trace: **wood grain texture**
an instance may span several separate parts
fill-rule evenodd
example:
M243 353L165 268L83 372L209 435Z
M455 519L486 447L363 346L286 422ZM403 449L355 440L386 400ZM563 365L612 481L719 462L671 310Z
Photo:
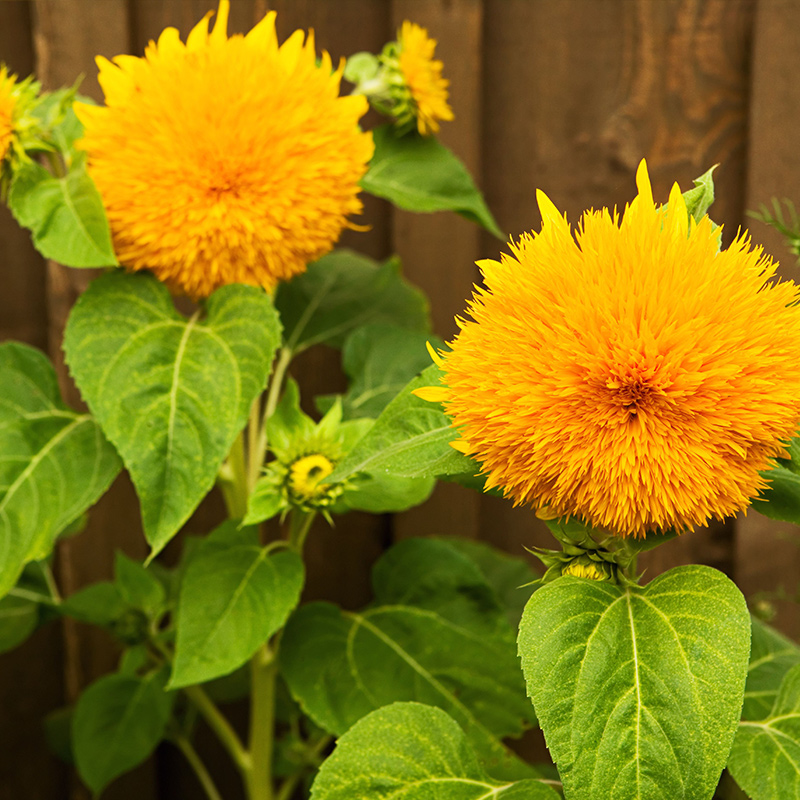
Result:
M45 715L64 704L64 684L62 672L53 666L63 662L64 646L61 628L55 623L49 623L38 631L17 650L0 655L0 705L3 723L0 729L0 800L10 800L21 797L40 797L44 800L66 800L67 768L47 751L41 722ZM0 206L0 311L0 340L18 340L42 349L48 348L45 262L32 247L29 234L18 226L5 206ZM12 72L23 78L35 71L31 30L31 6L27 1L0 2L0 62L6 63ZM36 759L30 753L40 753Z
M674 179L684 187L716 161L718 200L711 212L729 240L743 220L743 211L776 196L790 196L800 205L800 152L795 143L800 120L799 4L794 0L233 0L229 32L245 32L269 10L275 8L280 40L297 28L314 28L317 44L337 60L361 49L377 53L405 18L420 23L438 40L437 57L444 60L456 121L442 125L441 138L471 170L504 231L514 236L539 226L534 189L543 188L574 223L585 207L622 206L634 195L634 173L640 157L647 157L657 199L665 200ZM48 88L63 85L86 73L82 91L100 99L93 56L138 53L169 24L185 35L217 0L0 0L0 58L24 75L34 67ZM518 555L524 546L552 546L553 539L531 511L443 483L427 505L392 519L353 514L339 519L334 530L320 522L309 541L307 598L335 599L351 609L367 600L369 566L392 538L451 533L486 540ZM18 653L0 656L0 700L8 723L0 728L0 798L35 797L39 800L68 800L64 769L29 755L40 750L39 717L114 665L117 652L104 635L72 628L63 643L54 627L38 632ZM497 257L504 245L453 214L415 215L391 211L385 202L365 197L367 233L348 231L341 242L381 259L396 250L403 259L406 275L431 295L436 333L449 338L479 276L475 259ZM677 563L706 562L735 575L748 596L796 592L800 555L796 530L751 513L732 524L716 525L672 541L642 560L647 579ZM0 209L0 261L4 290L0 298L0 336L21 339L48 349L58 359L65 316L93 273L44 265L4 209ZM60 578L68 591L110 575L114 549L121 548L134 557L144 555L136 498L125 478L98 504L87 532L66 544L60 556ZM202 794L178 755L168 749L151 765L114 785L104 797L119 800L154 797L199 799ZM342 377L323 348L306 353L294 368L306 398L341 387ZM241 796L237 780L208 739L200 747L215 765L226 800ZM223 515L218 498L208 501L186 527L200 535ZM800 636L800 619L794 603L780 599L778 625ZM754 239L782 256L780 235L751 222ZM65 388L73 403L79 399L60 367ZM58 667L66 648L66 679ZM796 275L789 257L783 271ZM232 711L243 725L244 709Z
M797 132L800 128L800 50L797 45L800 26L800 4L786 0L759 0L753 33L753 70L749 112L749 123L746 207L752 209L774 197L788 197L800 205L800 150L797 146ZM747 597L763 597L774 602L778 613L774 623L794 638L800 637L800 615L796 601L800 587L800 531L796 526L773 522L753 512L739 522L736 554L737 578ZM798 270L793 257L784 249L781 234L751 219L748 225L754 240L780 261L783 275L798 281Z
M483 3L479 0L395 0L392 4L393 39L405 19L422 25L437 42L435 57L445 64L444 77L450 80L450 101L455 117L455 121L442 123L439 137L465 164L480 187L481 173L482 99L481 94L483 15ZM462 313L479 276L475 261L482 256L480 232L475 225L452 213L423 215L395 210L393 220L393 247L402 259L404 272L411 282L421 287L431 299L434 331L444 338L451 338L457 331L455 317ZM394 528L396 538L435 535L453 535L476 538L479 532L480 496L457 485L441 483L427 503L395 517Z

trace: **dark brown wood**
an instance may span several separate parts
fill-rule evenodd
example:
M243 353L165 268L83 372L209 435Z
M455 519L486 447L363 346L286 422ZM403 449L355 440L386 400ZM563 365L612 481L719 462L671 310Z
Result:
M437 42L435 57L445 64L443 74L450 82L450 101L455 117L455 121L442 123L440 138L464 163L480 185L481 163L482 99L481 95L483 6L482 0L394 0L392 7L393 30L390 38L395 38L404 19L422 25ZM452 213L423 215L395 210L393 218L393 247L402 259L405 276L430 296L434 332L447 340L457 332L455 317L462 313L478 274L475 262L482 254L480 249L481 233L475 225ZM427 503L394 518L395 537L453 535L475 538L479 535L480 496L458 485L442 483Z
M754 209L774 197L791 199L800 205L800 152L793 146L800 123L800 85L796 78L800 63L796 34L800 21L800 5L789 0L759 0L753 32L753 69L749 116L746 208ZM800 637L800 615L795 599L800 588L800 533L796 526L786 523L776 523L752 512L739 522L736 554L737 578L747 597L763 599L774 604L778 614L774 623L795 638ZM760 244L780 262L783 275L798 281L798 273L794 258L785 249L780 234L757 221L749 220L748 225L754 241Z
M731 239L748 209L775 196L800 200L800 153L795 145L800 113L797 35L800 7L796 0L233 0L229 31L244 33L270 9L275 9L280 40L297 28L314 28L317 44L337 60L361 49L377 53L406 18L427 27L450 80L455 122L442 124L441 139L464 161L484 191L502 229L514 237L540 225L534 190L543 188L574 224L585 207L622 206L635 194L634 173L640 157L647 157L657 199L665 200L673 180L684 187L716 161L718 200L711 212ZM184 36L218 0L3 0L0 4L0 58L22 75L35 69L46 87L61 86L86 73L82 91L99 99L94 55L137 54L169 24ZM369 597L368 568L392 538L450 533L485 540L520 555L524 546L552 546L552 538L531 510L443 483L428 504L391 519L354 514L339 519L334 530L317 524L309 542L307 598L331 598L353 608ZM0 745L0 796L68 800L64 770L53 761L41 768L38 718L114 666L118 651L105 636L72 626L63 641L55 626L41 631L16 653L0 656L0 702L5 710ZM475 259L497 257L505 245L452 214L416 215L392 211L385 202L365 197L367 233L348 231L341 242L380 259L397 250L408 277L430 294L436 333L449 338L479 276ZM775 524L752 512L745 518L683 536L642 559L648 578L678 563L707 562L737 576L747 596L796 591L800 554L795 526ZM24 340L48 350L58 363L65 316L93 273L44 264L5 210L0 208L0 261L4 290L0 300L0 337ZM63 545L58 574L67 591L110 575L114 549L144 556L135 493L124 478L96 508L87 532ZM174 751L108 790L108 798L172 796L200 798L200 791ZM343 380L330 351L317 349L302 356L295 368L309 411L311 395L341 388ZM792 257L784 257L779 234L751 221L752 237L784 260L784 274L796 275ZM223 516L218 497L210 499L186 527L200 535ZM800 635L800 617L793 603L780 600L778 624L793 635ZM225 773L220 782L226 797L239 797L237 776ZM219 770L222 760L211 744L201 745ZM68 398L80 402L59 364Z
M60 665L64 656L63 640L60 628L53 622L38 631L17 650L0 655L0 707L3 713L0 730L0 800L29 796L50 800L66 800L67 768L47 751L42 724L44 716L64 704L64 687ZM0 294L0 340L18 340L42 349L47 349L47 315L45 263L31 245L29 234L18 226L5 206L0 206L0 267L3 290ZM15 0L0 3L0 60L21 79L34 72L34 56L31 32L30 3Z

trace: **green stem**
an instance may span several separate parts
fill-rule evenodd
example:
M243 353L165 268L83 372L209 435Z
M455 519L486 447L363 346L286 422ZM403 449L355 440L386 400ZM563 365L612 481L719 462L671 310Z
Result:
M246 784L249 782L249 778L253 768L253 761L250 753L246 750L238 736L229 723L199 685L182 688L185 695L193 704L215 734L236 765Z
M61 597L51 567L46 563L42 563L41 566L42 573L45 579L46 584L51 596L53 603L57 605L61 603Z
M265 460L268 441L267 430L267 422L274 413L277 406L286 373L293 356L293 350L284 346L280 351L271 380L256 442L250 453L249 464L250 473L258 475Z
M275 695L277 672L276 651L264 645L251 660L251 705L249 746L253 767L249 777L248 790L248 800L274 800L272 777L272 768L274 744L273 740L275 721Z
M245 461L244 431L242 431L235 440L228 457L218 476L218 483L223 495L229 517L234 520L241 520L246 516L249 494L248 490L249 486Z
M189 740L182 734L177 733L172 736L172 740L181 751L198 779L208 799L209 800L223 800L222 796L216 787L207 769Z
M316 512L301 512L293 509L290 515L289 543L298 553L302 555L303 546L312 524L316 516Z
M264 458L258 459L258 449L262 423L261 418L261 394L254 402L251 408L247 430L248 434L248 446L247 451L248 459L247 474L248 492L252 492L256 482L260 474Z

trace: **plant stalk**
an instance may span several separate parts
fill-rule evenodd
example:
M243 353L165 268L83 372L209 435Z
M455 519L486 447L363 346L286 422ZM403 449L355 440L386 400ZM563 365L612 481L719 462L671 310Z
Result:
M249 776L248 791L248 800L274 800L272 769L274 744L275 706L275 695L277 672L276 652L265 645L251 658L251 696L249 749L252 760L252 769Z

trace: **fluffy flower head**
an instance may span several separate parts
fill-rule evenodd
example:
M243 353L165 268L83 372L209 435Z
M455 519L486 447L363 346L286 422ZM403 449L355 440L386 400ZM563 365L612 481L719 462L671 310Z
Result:
M574 517L619 536L645 536L649 531L684 530L743 510L766 484L758 472L769 468L800 424L800 292L793 282L774 282L776 265L740 234L727 250L718 251L718 232L708 217L690 221L679 187L673 186L666 209L655 205L644 161L637 172L638 195L620 218L606 209L585 212L576 234L544 193L537 193L543 220L541 232L523 236L500 261L481 261L486 288L478 288L451 350L440 359L444 386L425 390L423 396L443 401L462 437L453 444L482 463L489 487L499 487L518 503L529 503L548 517Z
M373 152L372 137L358 128L358 121L368 108L364 97L338 97L342 66L335 71L326 52L317 64L313 35L297 31L279 47L272 11L246 35L227 36L228 0L220 0L216 23L209 32L209 13L190 33L184 45L175 28L168 28L147 48L144 57L118 56L113 61L97 58L106 107L80 106L77 110L86 130L82 145L89 153L89 170L103 197L119 262L132 269L149 269L173 288L199 299L225 284L238 282L270 288L304 270L307 263L330 251L348 221L347 216L361 212L358 183Z
M426 29L409 21L404 21L398 38L399 54L399 67L410 95L419 133L423 135L435 134L439 129L439 120L453 120L453 113L448 103L448 91L449 81L442 77L443 63L433 58L437 41L429 37Z
M16 105L15 89L15 80L13 75L9 75L6 66L1 66L0 71L0 163L4 160L10 149L14 130L14 117Z

